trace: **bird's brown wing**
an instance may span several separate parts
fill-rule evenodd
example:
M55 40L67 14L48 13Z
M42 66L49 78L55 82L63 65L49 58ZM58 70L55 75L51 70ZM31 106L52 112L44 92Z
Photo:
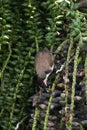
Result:
M35 67L37 74L43 72L51 71L50 70L51 66L52 68L53 62L53 58L50 52L48 52L50 51L46 49L41 52L37 53L35 60Z

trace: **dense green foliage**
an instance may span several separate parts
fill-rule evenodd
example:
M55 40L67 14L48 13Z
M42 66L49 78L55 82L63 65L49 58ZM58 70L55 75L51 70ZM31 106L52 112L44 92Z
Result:
M29 98L32 94L34 91L35 84L33 82L33 78L35 74L34 67L34 59L35 53L40 49L38 48L42 48L46 46L52 50L57 48L62 42L72 37L74 42L77 44L79 40L79 36L81 36L83 41L87 42L87 23L84 15L82 14L77 10L75 10L75 7L73 3L64 2L63 0L59 1L61 2L59 4L57 0L50 0L46 1L38 0L39 1L31 0L1 0L0 3L0 60L1 64L0 73L1 82L0 91L0 130L14 130L15 127L18 122L24 117L29 114L28 113L31 105L30 102ZM26 126L24 124L21 129L25 130Z

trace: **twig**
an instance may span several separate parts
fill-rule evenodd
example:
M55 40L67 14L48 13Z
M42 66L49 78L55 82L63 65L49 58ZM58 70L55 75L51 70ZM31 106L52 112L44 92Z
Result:
M56 74L62 71L65 66L66 61L65 63L61 65L60 70L59 68L56 72ZM74 58L73 56L68 63L67 66L70 62L71 64L71 62Z
M57 70L56 73L61 72L63 69L65 65L64 63L63 65L61 65L60 69Z
M26 120L29 116L30 115L26 116L19 122L17 124L15 128L15 130L18 130L20 125L25 121L23 120Z

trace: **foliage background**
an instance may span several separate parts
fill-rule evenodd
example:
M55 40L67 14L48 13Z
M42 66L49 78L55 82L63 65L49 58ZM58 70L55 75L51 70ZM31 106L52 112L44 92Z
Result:
M29 113L31 106L30 100L29 97L34 93L35 83L33 82L33 78L35 74L34 67L34 58L36 53L39 49L45 47L46 45L49 49L54 50L64 41L68 39L70 39L70 37L75 38L81 33L82 37L83 37L83 41L87 42L87 23L84 14L83 14L76 10L76 7L75 7L73 2L68 1L68 2L61 0L59 2L56 0L47 0L49 1L43 0L45 1L39 0L38 1L32 0L0 0L0 60L1 64L0 75L1 80L0 93L0 130L14 130L15 127L18 122ZM22 130L26 129L26 125L23 125L21 129Z

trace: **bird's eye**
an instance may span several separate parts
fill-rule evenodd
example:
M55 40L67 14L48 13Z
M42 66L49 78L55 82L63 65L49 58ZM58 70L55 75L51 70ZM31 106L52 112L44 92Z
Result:
M50 73L50 70L48 70L44 72L47 74Z
M41 85L41 86L45 86L45 84L42 80Z

